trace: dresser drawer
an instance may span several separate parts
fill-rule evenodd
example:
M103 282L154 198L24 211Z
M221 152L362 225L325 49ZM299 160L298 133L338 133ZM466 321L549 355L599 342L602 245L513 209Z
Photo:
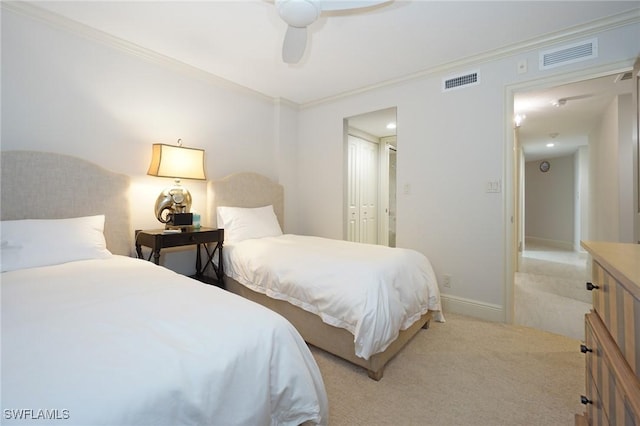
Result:
M640 426L640 382L632 371L620 352L599 316L594 313L586 314L585 330L586 360L586 382L587 398L592 402L587 405L587 414L591 424L631 425Z
M595 380L587 371L586 378L586 396L588 400L586 403L586 410L587 424L591 426L596 426L611 425L602 406L602 400L597 389Z
M638 347L640 340L640 300L637 294L632 293L629 288L615 278L599 263L594 260L592 270L592 282L597 288L593 290L593 307L605 325L635 375L640 378L640 351Z

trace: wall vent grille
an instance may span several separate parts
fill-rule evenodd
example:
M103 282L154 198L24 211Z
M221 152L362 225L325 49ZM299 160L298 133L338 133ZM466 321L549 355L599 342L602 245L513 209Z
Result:
M618 75L615 80L616 83L621 81L630 80L632 77L632 72L629 71Z
M455 76L447 77L443 79L443 91L447 91L461 88L479 84L480 82L480 75L478 71L475 71Z
M539 55L539 68L543 70L595 58L598 56L598 50L597 37L589 40L576 43L540 52Z

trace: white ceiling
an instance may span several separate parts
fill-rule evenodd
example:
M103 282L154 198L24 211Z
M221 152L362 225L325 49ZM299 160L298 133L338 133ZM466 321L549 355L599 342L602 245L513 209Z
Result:
M617 95L630 94L632 89L632 79L622 80L623 73L611 75L531 92L523 92L515 95L514 104L515 112L526 116L519 130L520 136L527 160L536 160L572 154L579 146L587 145L587 135L600 120L603 113ZM566 99L565 105L555 106L558 100ZM545 147L548 142L553 142L555 147Z
M639 7L637 1L570 1L566 2L544 1L413 1L395 0L382 5L350 12L334 12L324 15L309 27L310 39L305 55L300 63L293 65L282 63L281 46L287 26L278 16L272 0L234 0L227 1L45 1L32 3L41 7L183 62L275 98L285 98L300 105L361 88L398 79L458 60L554 33L567 28Z
M640 3L636 1L415 1L398 0L352 12L334 12L325 14L309 27L309 42L303 59L296 65L284 64L281 58L281 46L287 26L278 16L272 0L194 1L39 1L32 4L218 76L273 98L283 98L302 105L405 78L474 56L516 47L522 43L546 37L575 26L631 10L640 11ZM542 110L528 112L527 122L521 134L536 144L547 134L557 132L563 137L571 132L560 125L574 120L566 117L560 120L560 113L565 114L588 101L571 103L547 116L542 116ZM532 95L542 98L593 94L595 89L577 86L557 92L547 91ZM555 125L541 124L554 119ZM601 98L594 96L588 102Z

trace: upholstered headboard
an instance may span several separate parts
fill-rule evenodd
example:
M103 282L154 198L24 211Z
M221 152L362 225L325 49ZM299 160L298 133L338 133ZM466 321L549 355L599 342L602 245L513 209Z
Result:
M0 220L39 219L56 219L105 214L105 236L107 247L112 253L130 256L132 249L132 239L130 225L129 198L129 177L111 172L85 160L70 156L53 153L29 151L1 151L1 155Z
M281 227L284 231L284 190L281 185L262 175L255 173L245 172L230 175L220 180L207 182L207 216L209 226L217 227L216 212L217 206L244 207L260 207L272 204Z

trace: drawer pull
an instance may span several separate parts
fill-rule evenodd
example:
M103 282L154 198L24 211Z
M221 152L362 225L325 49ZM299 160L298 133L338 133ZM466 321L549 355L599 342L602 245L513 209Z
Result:
M581 395L580 399L581 403L585 405L589 404L593 404L592 400L589 400L586 396L582 395Z
M586 285L586 289L590 291L595 290L593 289L598 289L601 288L597 285L592 284L591 282L587 282Z
M580 348L581 353L593 352L594 351L585 345L581 343Z

